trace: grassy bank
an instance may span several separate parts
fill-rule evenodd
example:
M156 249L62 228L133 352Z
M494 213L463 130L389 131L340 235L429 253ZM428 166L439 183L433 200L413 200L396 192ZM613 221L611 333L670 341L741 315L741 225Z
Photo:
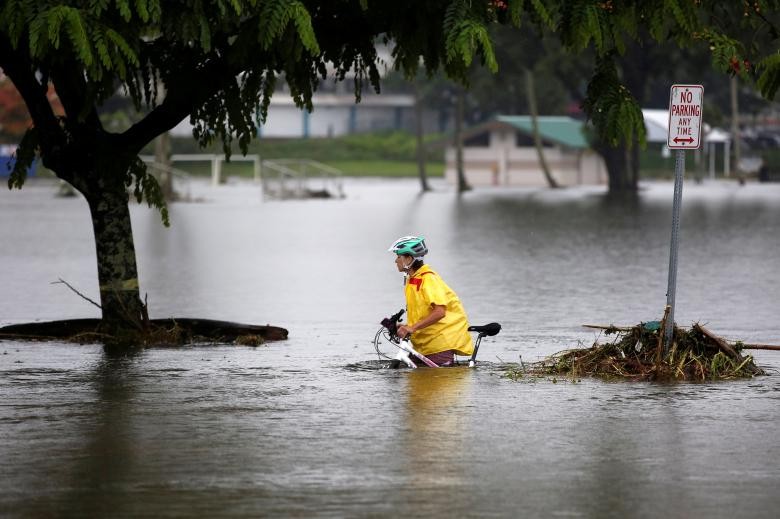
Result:
M306 159L318 161L343 171L346 176L367 177L416 177L417 173L415 136L409 133L396 131L359 134L328 138L259 138L250 143L248 153L266 159ZM639 151L641 168L640 178L645 180L656 179L672 180L674 176L674 155L663 156L660 143L649 143L646 148ZM432 177L442 177L444 169L444 145L447 139L441 134L426 135L426 161L428 174ZM171 153L182 154L207 153L223 154L221 146L215 145L203 150L190 138L173 138ZM224 166L225 176L251 177L253 173L251 164L246 163L231 163ZM686 177L695 178L697 168L700 176L708 177L708 160L698 165L692 153L686 163ZM176 167L195 175L210 175L210 169L207 163L176 163ZM780 171L780 150L765 150L762 155L772 171ZM715 163L717 178L723 177L723 151L718 147ZM152 155L153 151L151 144L143 153ZM240 155L239 151L234 147L233 154Z
M363 177L416 177L418 173L416 157L416 141L413 135L403 132L380 132L367 134L359 134L328 138L285 139L275 138L259 138L250 144L248 154L258 155L263 159L306 159L321 162L342 171L346 176ZM444 169L443 149L439 144L441 135L430 135L425 138L430 144L436 141L437 145L429 145L426 156L427 173L431 177L442 177ZM173 138L172 143L172 153L181 154L208 153L222 153L221 147L215 146L205 150L199 148L196 142L189 138ZM250 163L233 162L223 165L223 172L227 176L253 177L253 169ZM193 175L210 175L210 165L205 162L177 162L174 166Z

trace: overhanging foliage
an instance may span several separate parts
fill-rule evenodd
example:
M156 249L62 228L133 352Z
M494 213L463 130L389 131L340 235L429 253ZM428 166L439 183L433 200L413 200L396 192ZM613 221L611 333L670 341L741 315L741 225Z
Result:
M219 141L228 155L235 140L243 153L266 117L269 103L281 76L298 106L310 110L319 81L329 75L342 80L353 70L356 100L366 85L378 91L380 75L376 44L380 39L393 45L394 66L413 76L421 60L430 74L440 69L452 78L464 81L475 57L492 71L499 67L487 29L492 24L505 24L559 39L572 53L591 47L598 57L584 107L606 142L643 140L644 128L637 100L623 85L613 63L631 41L675 41L679 46L708 45L716 68L755 81L763 96L773 99L780 84L780 56L777 49L779 0L756 0L750 3L697 0L649 0L641 2L614 0L457 0L453 1L369 0L6 0L0 12L0 65L23 96L36 126L22 141L10 187L22 187L23 172L37 153L62 178L77 184L72 158L64 160L67 150L80 154L86 148L108 144L122 150L119 171L102 172L136 184L136 195L162 210L164 206L155 183L135 157L140 148L188 116L194 127L194 136L203 146ZM148 115L121 134L108 134L99 123L98 109L120 89L130 96L138 109L148 110ZM66 117L55 116L44 94L51 81L62 101Z

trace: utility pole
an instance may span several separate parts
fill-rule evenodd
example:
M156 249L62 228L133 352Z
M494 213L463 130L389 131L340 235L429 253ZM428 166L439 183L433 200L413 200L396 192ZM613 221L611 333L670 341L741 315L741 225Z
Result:
M734 150L733 159L734 168L740 185L745 185L745 178L740 166L741 156L740 134L739 123L738 92L738 79L735 75L730 78L731 117L731 131Z
M426 168L424 137L422 97L420 91L420 87L416 77L413 82L415 103L415 108L416 150L416 155L418 170L422 192L430 191L430 188L427 177Z
M465 171L463 157L463 125L465 97L464 91L462 87L457 87L456 102L455 131L456 162L457 178L457 188L458 194L471 189L465 178Z

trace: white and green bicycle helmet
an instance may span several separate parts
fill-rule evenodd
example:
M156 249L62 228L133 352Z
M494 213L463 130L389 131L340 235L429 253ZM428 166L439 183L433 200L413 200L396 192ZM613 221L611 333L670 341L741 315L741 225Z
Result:
M428 249L425 243L424 237L412 236L406 236L396 240L388 250L398 255L409 255L415 258L421 258L428 253Z

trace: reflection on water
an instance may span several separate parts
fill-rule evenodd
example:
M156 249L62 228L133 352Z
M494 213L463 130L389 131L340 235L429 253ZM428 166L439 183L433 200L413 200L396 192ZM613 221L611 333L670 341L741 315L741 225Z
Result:
M257 348L222 346L146 350L131 358L108 358L98 345L0 342L0 515L14 517L87 516L213 516L714 517L774 517L779 503L780 447L773 434L780 416L778 375L722 384L571 383L501 377L507 363L534 359L597 337L578 326L585 322L628 324L657 317L665 301L672 184L649 185L635 200L607 200L599 190L478 190L459 197L443 189L418 198L416 182L349 182L346 200L263 203L254 185L192 186L207 203L172 205L172 229L160 227L156 213L132 207L141 279L155 317L196 316L281 325L290 328L290 340ZM780 342L780 278L780 186L685 185L676 316L681 324L700 319L718 333L752 342ZM83 200L51 198L52 186L34 182L20 193L0 192L0 219L18 223L0 227L0 319L3 323L94 315L94 309L53 281L61 277L89 296L97 293L93 247ZM381 318L404 304L401 281L386 250L389 240L412 232L425 234L432 251L429 260L457 289L474 323L502 322L502 334L483 343L478 368L383 370L370 342ZM780 354L757 351L757 362L777 371Z
M83 423L81 429L72 433L83 441L83 452L75 456L75 461L59 487L63 489L63 493L55 498L55 502L63 503L58 508L74 515L91 516L108 516L116 509L124 509L130 498L123 490L122 483L130 472L137 455L134 450L138 448L132 437L134 427L133 417L128 404L134 399L137 389L133 381L132 372L134 367L132 359L122 358L107 358L96 364L91 379L95 397L94 418Z
M426 369L413 369L406 378L405 394L398 396L407 402L404 414L408 433L404 453L407 458L408 484L414 496L410 498L421 512L430 513L435 512L439 502L431 503L431 496L460 492L467 493L473 484L462 465L462 449L466 444L465 439L474 433L468 422L468 415L462 412L461 407L471 401L470 388L473 371L465 367L458 368Z

